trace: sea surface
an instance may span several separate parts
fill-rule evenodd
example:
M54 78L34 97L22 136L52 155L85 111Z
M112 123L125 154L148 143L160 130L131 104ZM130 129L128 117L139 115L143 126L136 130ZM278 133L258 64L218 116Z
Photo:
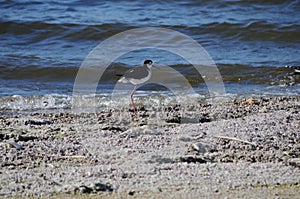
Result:
M136 28L158 27L177 31L191 38L200 44L215 63L221 75L225 88L226 94L234 96L239 95L300 95L300 76L284 65L300 66L300 0L212 0L194 1L190 0L180 1L148 1L142 0L120 1L42 0L0 0L0 111L16 110L65 109L70 108L75 78L81 65L92 50L104 41L119 33ZM161 49L145 49L143 50L131 51L115 59L98 83L95 93L99 103L108 100L118 79L129 69L137 65L141 65L145 59L152 59L155 64L168 66L179 72L188 80L195 91L204 96L208 93L202 78L188 61L176 54ZM167 89L155 84L149 84L139 88L136 95L151 96L157 93L164 93ZM142 36L143 42L153 42L153 37ZM120 46L112 44L109 53ZM177 41L164 35L166 40L174 40L176 46ZM178 43L178 49L183 44ZM128 90L129 97L131 86Z

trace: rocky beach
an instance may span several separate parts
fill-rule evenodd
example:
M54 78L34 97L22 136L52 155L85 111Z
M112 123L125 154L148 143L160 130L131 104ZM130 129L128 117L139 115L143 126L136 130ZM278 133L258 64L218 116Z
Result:
M248 98L239 97L233 100L226 100L213 104L204 101L191 107L169 106L159 108L139 107L139 116L135 117L132 109L124 108L124 110L106 109L93 113L74 113L67 111L16 113L5 113L0 116L0 149L1 153L0 166L0 198L11 198L172 198L298 198L300 194L300 113L300 97L256 96ZM162 112L162 117L152 119L153 112Z
M0 1L0 154L0 198L198 198L300 198L300 64L299 15L300 1L291 0L261 1L214 0L206 1L156 1L134 0L130 1L32 0ZM147 66L147 70L136 70L152 59L153 67ZM119 81L125 77L133 78L133 82ZM132 107L133 101L139 112L136 116Z

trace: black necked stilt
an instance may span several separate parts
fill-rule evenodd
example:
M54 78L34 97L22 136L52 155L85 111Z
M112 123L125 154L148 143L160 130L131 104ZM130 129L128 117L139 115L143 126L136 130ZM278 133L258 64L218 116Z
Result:
M135 85L130 95L131 100L135 115L137 115L137 112L134 104L133 95L138 85L144 83L150 79L152 74L152 63L154 63L150 60L145 60L143 65L141 66L136 67L126 72L125 75L117 82L124 83L131 83L134 85Z

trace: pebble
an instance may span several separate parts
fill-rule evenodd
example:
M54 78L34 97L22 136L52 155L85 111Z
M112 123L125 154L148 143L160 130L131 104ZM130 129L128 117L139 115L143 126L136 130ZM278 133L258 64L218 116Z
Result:
M295 166L296 167L300 167L300 158L293 158L288 160L289 165Z
M201 154L205 153L209 151L209 146L207 144L199 143L193 143L189 146L188 151L190 153L196 152L197 154Z
M147 125L139 126L140 120L132 121L131 117L126 118L120 124L112 120L113 115L109 118L103 117L104 126L99 125L98 118L91 114L78 115L81 123L77 124L72 114L37 114L32 116L42 118L28 120L27 116L22 115L14 116L4 116L0 120L0 139L4 144L0 145L3 163L0 170L2 179L14 179L21 175L23 179L14 184L4 185L0 188L13 195L17 193L9 192L17 187L25 186L37 176L36 171L47 172L47 179L56 181L49 181L50 186L39 186L33 183L30 190L24 189L19 197L34 193L54 193L59 183L63 188L67 182L75 183L81 180L88 183L73 187L74 193L97 193L103 191L110 192L114 190L111 185L93 182L93 175L113 183L116 182L115 186L126 186L125 183L135 181L143 182L148 177L153 181L159 182L159 175L170 173L170 180L179 169L187 173L189 168L194 168L195 175L199 174L196 170L207 165L207 170L213 170L213 166L224 166L249 164L249 168L260 165L272 166L277 162L287 162L288 166L282 165L278 170L287 168L291 170L295 167L299 168L300 163L299 152L299 98L285 98L281 104L282 99L275 98L263 100L254 98L242 105L239 100L222 104L218 107L202 106L198 109L188 111L195 111L193 118L208 118L207 123L191 124L196 129L191 137L181 134L176 127L185 129L189 124L180 125L176 124L174 128L167 124L158 130ZM95 139L104 139L96 143L103 144L103 156L93 162L91 158L73 158L82 156L87 157L88 153L79 140L80 135L78 130L95 132ZM198 136L214 125L219 125L222 121L222 130L242 139L257 143L257 148L245 143L229 140L215 139L209 139L209 133L198 138ZM67 167L90 169L91 174L83 176L79 171L70 169L64 173L60 172ZM135 198L141 192L131 187L125 191L126 196L133 194ZM156 167L160 174L148 174L152 167ZM293 179L294 175L287 174L290 170L285 170L284 176L279 177L286 180L286 175ZM94 165L103 167L103 172L93 170ZM203 179L211 177L212 173L203 172ZM169 116L176 119L178 109L172 109L174 114ZM58 131L67 132L61 136L54 136ZM115 171L105 169L107 165L114 167ZM231 164L223 164L219 162L235 162ZM118 168L126 166L126 170L122 171ZM212 189L221 193L223 189ZM115 143L121 139L120 146ZM126 173L137 172L131 176ZM219 183L225 183L221 177ZM104 131L107 136L101 137ZM109 127L102 131L101 127ZM249 174L246 178L254 177ZM283 159L283 150L286 154ZM122 139L124 138L137 138L135 139ZM135 169L128 172L131 167ZM132 159L126 159L128 155ZM140 161L140 157L146 158ZM7 142L14 139L12 143ZM161 169L167 167L171 169ZM55 179L57 177L63 181Z
M53 122L48 120L27 120L26 122L25 120L25 125L48 125L53 124Z
M25 148L21 145L13 141L12 141L7 144L7 148L16 148L18 150L24 149Z

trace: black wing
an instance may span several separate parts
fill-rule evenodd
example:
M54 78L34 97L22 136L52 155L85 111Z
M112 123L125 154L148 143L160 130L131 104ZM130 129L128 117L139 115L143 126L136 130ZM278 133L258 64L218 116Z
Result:
M138 66L134 68L129 70L130 71L127 71L125 75L124 75L126 79L140 79L145 78L148 74L149 72L147 67L145 66Z

